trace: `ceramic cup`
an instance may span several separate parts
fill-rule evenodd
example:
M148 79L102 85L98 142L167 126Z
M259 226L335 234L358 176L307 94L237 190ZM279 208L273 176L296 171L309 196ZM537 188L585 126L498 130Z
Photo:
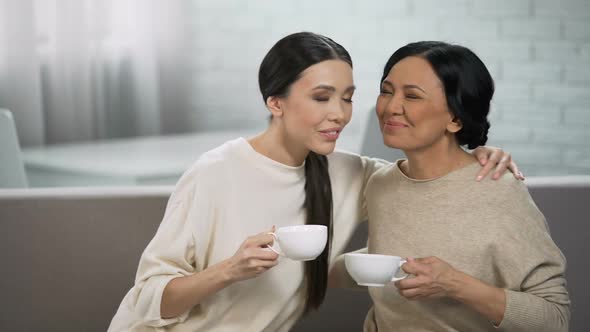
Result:
M364 286L381 287L393 281L404 279L407 275L400 277L396 277L396 274L401 270L401 266L407 261L397 256L373 254L351 253L347 253L345 256L345 265L350 276L356 281L358 285Z
M281 227L274 232L269 233L275 238L275 242L272 246L268 246L271 250L282 256L285 256L293 260L302 261L312 260L318 257L324 250L327 240L327 227L323 225L296 225L294 226Z

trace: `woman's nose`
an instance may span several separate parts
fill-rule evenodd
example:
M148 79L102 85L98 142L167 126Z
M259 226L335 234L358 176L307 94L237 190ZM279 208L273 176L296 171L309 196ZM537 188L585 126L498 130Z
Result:
M329 112L328 117L329 120L340 123L344 120L346 116L346 112L345 108L341 105L337 105Z
M400 97L394 96L388 102L385 108L385 110L388 114L395 115L401 115L405 113L403 102Z

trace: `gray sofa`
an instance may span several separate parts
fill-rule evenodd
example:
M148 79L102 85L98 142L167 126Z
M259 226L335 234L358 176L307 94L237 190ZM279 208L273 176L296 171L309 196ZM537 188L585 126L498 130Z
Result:
M129 187L125 188L16 189L0 191L0 249L2 265L0 283L0 331L105 331L122 297L132 284L137 263L142 251L156 230L164 211L172 187ZM573 304L571 331L584 331L590 324L590 318L586 313L590 307L590 269L587 264L586 251L590 249L590 228L585 209L590 200L590 179L586 177L540 178L527 180L533 197L547 218L554 238L568 259L568 282ZM322 309L303 319L292 331L359 331L366 312L371 304L366 292L342 290L331 290ZM351 249L363 247L367 227L361 227L350 244Z
M1 263L0 292L0 331L105 331L120 301L133 282L135 270L142 251L155 232L162 216L172 187L148 187L102 188L17 189L0 190L0 243ZM573 302L572 331L584 331L590 324L590 318L586 313L590 307L590 269L585 251L590 249L590 228L585 209L590 201L590 179L586 177L569 178L540 178L527 180L531 193L548 220L554 238L568 259L568 286ZM325 304L321 309L302 320L292 331L359 331L371 301L364 291L330 290ZM350 249L363 247L366 236L366 227L361 227L349 245Z

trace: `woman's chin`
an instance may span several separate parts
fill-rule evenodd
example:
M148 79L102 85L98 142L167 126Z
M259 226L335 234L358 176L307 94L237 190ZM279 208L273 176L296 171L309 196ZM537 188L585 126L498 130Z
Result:
M311 148L310 150L317 154L322 155L328 155L334 152L336 146L336 142L323 142L322 144L318 144Z
M386 146L390 148L404 150L404 148L407 146L398 140L394 140L389 138L390 137L385 137L383 140L383 142Z

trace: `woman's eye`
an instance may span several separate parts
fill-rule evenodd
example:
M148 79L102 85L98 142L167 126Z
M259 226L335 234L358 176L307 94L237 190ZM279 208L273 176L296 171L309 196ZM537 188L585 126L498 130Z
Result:
M344 101L348 103L353 103L353 102L352 98L343 98L343 102Z
M407 97L405 98L412 99L419 99L419 96L413 94L409 94L405 96Z
M385 94L390 95L393 93L390 91L386 91L388 90L381 89L380 92L380 94L384 95Z
M329 97L314 97L314 100L320 102L325 102L329 101Z

